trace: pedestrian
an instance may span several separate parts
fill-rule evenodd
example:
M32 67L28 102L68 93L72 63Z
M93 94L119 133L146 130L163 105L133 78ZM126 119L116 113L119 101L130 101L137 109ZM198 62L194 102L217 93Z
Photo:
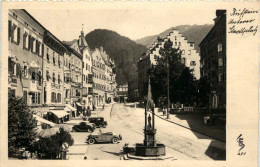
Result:
M103 111L105 106L103 103Z
M87 160L87 156L84 156L84 160Z
M89 117L91 114L90 108L91 107L87 106L87 116Z

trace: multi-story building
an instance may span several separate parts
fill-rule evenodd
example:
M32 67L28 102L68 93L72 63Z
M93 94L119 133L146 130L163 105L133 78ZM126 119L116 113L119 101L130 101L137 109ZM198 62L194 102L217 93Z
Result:
M82 84L83 88L82 93L82 97L86 108L89 106L91 109L93 105L93 88L92 83L93 85L92 65L91 51L85 39L83 30L82 30L78 40L79 48L81 52L83 57L82 62Z
M170 39L173 43L172 48L178 48L180 49L182 53L181 57L183 64L191 69L193 74L196 79L200 79L200 58L194 47L194 42L189 42L186 38L182 36L177 29L172 29L174 30L165 37L166 38L160 39L158 37L158 41L155 42L152 47L150 47L148 51L144 54L142 56L138 63L138 87L140 99L143 99L145 90L144 86L148 81L148 76L147 72L149 68L150 69L152 65L156 65L156 56L160 56L159 51L164 45L164 43Z
M83 58L81 53L80 52L79 46L77 40L72 40L74 41L67 42L63 42L63 44L67 47L65 48L69 51L70 57L69 62L69 66L71 70L71 75L70 73L71 80L70 85L71 89L70 94L70 104L74 107L76 107L76 103L78 105L82 105L80 104L82 101L82 60Z
M92 63L93 83L93 103L96 107L98 106L102 106L104 103L105 105L105 89L106 91L105 84L106 77L105 74L105 63L102 57L100 50L96 48L92 53Z
M199 45L200 49L201 63L201 76L206 78L210 85L209 106L214 109L226 110L226 10L216 10L216 18L214 19L215 23L213 27Z
M27 102L28 105L36 111L41 107L43 103L42 94L43 93L42 80L43 69L44 69L42 58L44 51L43 46L44 48L43 40L44 36L45 28L39 23L30 15L24 10L17 10L9 10L8 15L8 53L9 51L8 60L8 73L9 89L14 92L16 96L23 96Z
M100 52L105 64L105 95L105 99L106 103L114 102L113 101L113 100L115 96L114 90L115 80L115 73L113 69L114 67L115 69L115 65L114 63L109 56L103 49L103 47L100 47Z
M28 105L35 114L46 118L56 122L56 123L60 122L63 117L68 114L62 110L64 108L63 93L63 56L66 49L59 40L44 27L25 10L16 9L18 10L9 10L9 33L8 37L9 41L9 65L9 79L10 83L9 86L10 90L14 92L16 96L23 96Z

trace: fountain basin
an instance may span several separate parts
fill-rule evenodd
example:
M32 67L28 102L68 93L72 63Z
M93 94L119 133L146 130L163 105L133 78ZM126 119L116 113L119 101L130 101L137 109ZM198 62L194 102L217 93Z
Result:
M142 144L136 144L136 151L135 155L138 156L165 156L165 145L163 144L156 144L156 146L145 146Z

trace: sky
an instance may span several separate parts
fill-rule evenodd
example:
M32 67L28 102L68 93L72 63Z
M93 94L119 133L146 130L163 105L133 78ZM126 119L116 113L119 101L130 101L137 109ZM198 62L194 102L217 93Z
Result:
M214 24L213 20L215 17L216 10L213 5L211 8L203 7L183 8L169 7L163 7L153 5L155 6L148 8L99 8L90 9L90 8L77 10L73 9L54 9L26 9L32 16L38 20L41 24L62 41L70 41L79 37L81 29L83 28L85 34L86 34L96 29L106 29L114 31L133 40L139 39L147 36L156 35L174 26L183 25L193 25Z

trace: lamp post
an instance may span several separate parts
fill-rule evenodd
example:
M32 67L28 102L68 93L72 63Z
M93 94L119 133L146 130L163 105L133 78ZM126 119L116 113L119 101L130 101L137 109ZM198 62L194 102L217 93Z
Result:
M167 53L167 119L169 119L169 109L170 105L169 92L169 56Z

